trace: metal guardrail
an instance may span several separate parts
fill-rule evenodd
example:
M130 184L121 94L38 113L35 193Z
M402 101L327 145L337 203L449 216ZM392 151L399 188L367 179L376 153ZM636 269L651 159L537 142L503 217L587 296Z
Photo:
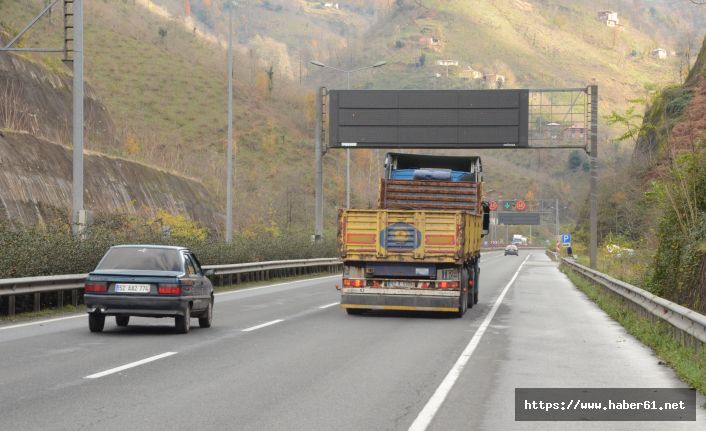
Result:
M577 273L587 279L604 287L626 299L632 304L643 310L653 318L667 322L674 328L689 338L692 343L684 343L684 339L680 340L685 344L696 344L692 342L697 340L702 346L706 346L706 316L653 294L642 289L577 263L573 259L561 258L561 264L568 266Z
M283 277L301 275L314 272L326 272L333 273L341 269L342 263L338 258L319 258L317 259L307 259L271 261L222 265L203 265L203 270L213 270L215 275L211 278L214 285L235 284L250 281L268 280L272 277ZM71 291L71 301L74 306L78 304L79 291L83 289L85 280L88 274L71 274L62 275L0 279L0 297L7 297L7 309L8 315L13 316L15 312L17 295L34 295L34 311L40 311L41 293ZM59 293L57 301L58 308L63 306L64 296Z

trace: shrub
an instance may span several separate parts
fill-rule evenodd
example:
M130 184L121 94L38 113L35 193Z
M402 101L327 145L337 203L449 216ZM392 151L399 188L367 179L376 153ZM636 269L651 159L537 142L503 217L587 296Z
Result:
M197 226L183 225L177 229L172 228L172 238L163 238L160 223L147 223L137 218L124 215L99 217L86 232L83 239L73 238L69 224L54 223L34 226L14 226L0 220L0 249L6 251L0 255L0 278L8 278L64 274L83 273L93 270L100 259L112 245L128 243L178 245L187 247L194 251L204 265L241 263L258 261L334 257L336 252L335 238L332 234L323 241L315 244L310 241L310 233L302 231L280 231L275 234L264 229L234 235L233 243L226 243L219 238L208 237Z

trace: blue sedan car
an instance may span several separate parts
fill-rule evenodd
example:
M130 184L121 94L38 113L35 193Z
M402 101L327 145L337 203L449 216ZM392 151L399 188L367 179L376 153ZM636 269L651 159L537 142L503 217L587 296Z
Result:
M180 333L189 333L191 317L197 317L201 328L211 327L213 316L213 286L207 276L213 275L203 271L197 257L189 250L182 247L151 245L118 245L110 248L94 270L86 277L84 298L89 318L89 328L91 332L101 332L104 328L106 316L115 316L116 325L123 327L128 325L131 316L150 317L175 317L175 329Z

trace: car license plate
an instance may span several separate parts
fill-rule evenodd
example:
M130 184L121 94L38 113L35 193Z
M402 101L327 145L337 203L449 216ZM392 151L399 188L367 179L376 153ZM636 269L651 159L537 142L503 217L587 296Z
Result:
M132 284L117 283L115 286L115 293L150 293L150 284Z
M414 288L415 284L414 282L404 281L388 281L387 283L387 287L398 288Z

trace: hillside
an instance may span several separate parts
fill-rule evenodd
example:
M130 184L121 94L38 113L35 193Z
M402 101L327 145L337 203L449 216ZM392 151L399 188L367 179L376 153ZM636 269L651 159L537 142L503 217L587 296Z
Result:
M243 230L255 225L309 226L313 204L313 87L321 85L336 89L345 86L344 74L307 65L312 58L342 69L387 60L386 67L354 73L350 82L354 88L480 88L498 84L472 79L468 66L486 75L504 75L506 87L583 86L596 80L600 87L602 113L626 107L626 99L644 95L646 86L678 80L680 55L661 60L650 58L649 51L657 45L678 51L681 41L702 21L659 0L636 5L630 1L586 3L560 0L526 1L512 0L468 2L457 0L391 1L363 0L341 3L339 9L324 7L322 2L266 0L243 2L234 13L237 40L235 76L236 226ZM225 31L227 23L220 1L190 0L190 16L186 17L183 0L138 0L123 2L86 2L86 78L113 116L118 145L108 145L93 139L87 147L199 178L221 203L224 199L226 120ZM568 168L569 151L482 151L490 189L500 190L505 196L522 197L530 190L538 197L567 199L571 218L584 197L588 175ZM380 164L374 153L363 150L354 153L353 198L354 205L373 205ZM326 224L333 226L332 209L344 201L343 160L341 152L331 151L325 157ZM5 0L0 3L0 26L12 34L40 9L43 0ZM53 21L43 20L21 41L27 46L60 45L61 26L55 13ZM623 27L616 33L596 18L596 11L610 6L618 10ZM630 148L624 145L609 149L606 170L629 158ZM63 68L54 56L30 56L50 68ZM460 66L448 68L435 65L438 59L458 60ZM602 143L610 132L601 124Z
M695 310L706 313L706 192L706 91L706 38L704 38L701 51L684 84L667 87L653 97L642 122L631 166L622 180L623 200L614 202L614 211L633 214L632 225L622 224L613 232L622 240L628 239L642 250L644 271L641 275L640 283L656 294ZM609 195L617 191L604 186L603 193Z
M217 229L222 225L222 216L212 204L213 198L199 182L151 168L134 162L88 152L85 156L85 203L96 215L125 214L139 216L146 219L156 217L158 209L173 214L182 214L206 227ZM53 222L57 219L66 221L71 202L72 149L27 134L0 130L0 219L8 219L20 223Z

